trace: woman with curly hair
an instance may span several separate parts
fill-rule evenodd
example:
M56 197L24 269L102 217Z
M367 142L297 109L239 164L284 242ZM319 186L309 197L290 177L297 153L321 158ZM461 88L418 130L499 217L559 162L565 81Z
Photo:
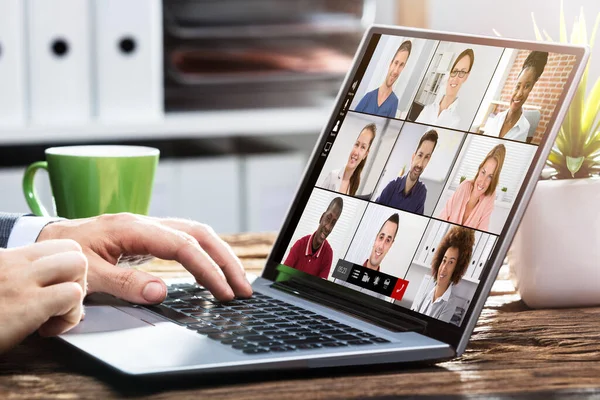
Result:
M432 261L432 277L436 284L433 289L414 300L411 309L429 316L449 323L455 310L452 291L453 287L458 284L467 270L473 251L475 240L474 231L465 227L453 226L448 231L439 244Z

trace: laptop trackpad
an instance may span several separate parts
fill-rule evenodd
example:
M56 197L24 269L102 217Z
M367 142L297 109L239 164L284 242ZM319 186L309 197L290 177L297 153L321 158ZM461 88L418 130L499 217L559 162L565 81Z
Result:
M79 323L76 327L72 329L69 333L88 333L107 332L126 329L132 329L152 325L140 319L111 306L86 306L85 311L86 315L84 320Z

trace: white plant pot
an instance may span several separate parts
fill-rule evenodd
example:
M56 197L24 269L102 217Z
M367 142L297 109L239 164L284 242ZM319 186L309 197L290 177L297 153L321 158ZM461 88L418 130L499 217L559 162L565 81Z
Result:
M537 186L515 237L508 255L509 266L512 278L523 301L529 306L535 308L549 308L600 305L600 179L578 179L572 180L540 181Z

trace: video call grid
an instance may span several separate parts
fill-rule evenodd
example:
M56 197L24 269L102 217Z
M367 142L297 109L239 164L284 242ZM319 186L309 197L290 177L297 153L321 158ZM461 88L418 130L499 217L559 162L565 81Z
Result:
M456 152L456 156L452 162L448 171L453 171L458 161L458 156L460 155L469 135L482 136L481 134L468 131L453 129L441 125L427 124L408 120L409 113L404 119L394 117L394 118L386 117L389 119L401 120L403 123L398 134L396 136L394 143L390 148L394 149L397 142L407 121L413 124L421 125L433 128L439 128L459 131L465 135ZM451 224L449 221L440 220L433 215L426 217L421 214L413 213L401 209L397 209L398 212L415 214L422 218L429 219L428 224L434 220L440 221ZM517 142L521 145L537 147L537 144L529 143L519 140L507 138L498 138L498 140L510 142ZM393 154L391 150L384 164L384 167L376 183L375 188L379 188L381 179L383 178L383 172ZM346 109L339 113L343 118L349 113L353 113L369 115L377 115L374 114ZM381 206L379 203L374 202L371 198L367 199L351 196L356 200ZM362 219L366 213L366 207L357 228L353 233L353 237L350 241L351 244L362 222ZM418 245L415 249L412 259L416 257L417 252L421 245L422 240L424 240L424 232ZM499 235L475 229L474 230L489 234L495 237L495 242L497 242ZM314 187L323 190L344 195L344 194L335 191L319 188L318 184ZM433 210L437 210L437 205L442 197L441 192L437 199L436 204ZM345 118L338 119L338 127L343 123ZM451 174L448 174L443 186L446 187L447 182ZM347 247L343 257L346 258L349 250ZM470 126L472 126L476 118L476 114L471 121ZM490 87L491 79L486 88L486 94ZM480 102L479 107L482 107L483 103L483 97ZM495 68L494 75L500 62L499 60ZM362 73L357 82L361 82L363 73ZM408 269L404 276L405 279L408 274ZM356 93L348 93L353 97ZM422 81L418 86L420 88L423 83ZM337 138L337 134L334 140L334 145ZM433 58L431 58L429 63L433 62ZM439 46L441 42L437 42L437 46ZM502 52L503 54L506 49L503 49ZM411 110L414 105L414 103L412 103ZM340 131L338 128L338 135Z

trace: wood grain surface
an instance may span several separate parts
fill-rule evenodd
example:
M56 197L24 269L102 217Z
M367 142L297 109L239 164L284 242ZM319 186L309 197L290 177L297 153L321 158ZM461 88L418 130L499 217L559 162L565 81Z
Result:
M102 399L132 397L156 399L284 399L391 398L403 395L422 398L488 398L494 393L495 398L574 399L600 397L600 308L552 310L530 310L521 301L507 277L506 271L502 270L494 286L465 354L458 359L435 365L394 365L319 370L228 375L216 378L192 377L149 381L123 377L56 340L31 337L11 351L0 356L0 399ZM259 273L275 237L270 234L248 234L223 237L230 243L249 271ZM185 276L185 271L177 264L158 260L140 267L164 277Z

